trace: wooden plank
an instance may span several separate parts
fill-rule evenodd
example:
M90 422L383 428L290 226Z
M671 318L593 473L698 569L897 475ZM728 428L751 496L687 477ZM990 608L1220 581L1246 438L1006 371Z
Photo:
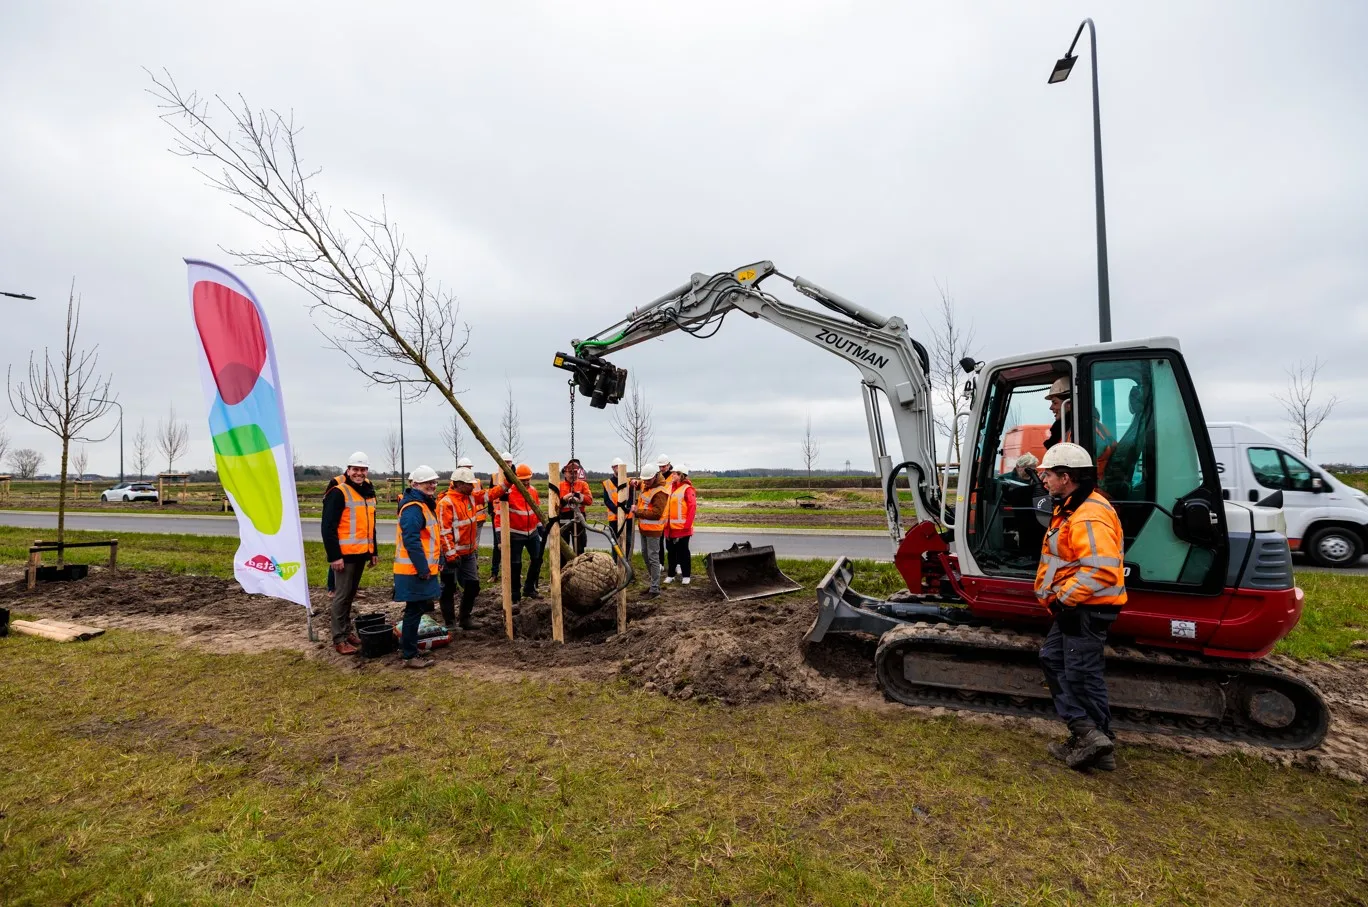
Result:
M507 638L511 640L514 636L512 606L512 585L511 534L508 501L506 496L498 502L500 525L501 555L501 588Z
M17 620L11 622L11 628L20 633L39 637L60 642L68 642L77 640L81 638L81 634L29 621Z
M549 493L548 498L548 512L551 522L547 538L547 542L549 549L550 577L549 581L553 640L561 643L565 642L561 578L561 559L559 518L559 486L560 464L552 461L548 466Z
M625 632L627 627L627 593L625 587L618 592L617 599L617 630L619 634ZM615 469L615 478L619 491L619 499L623 496L621 491L626 485L626 473L624 465L618 465ZM618 542L619 550L625 555L625 544L620 538ZM624 520L620 520L618 525L627 526ZM628 568L624 562L623 567L624 571Z
M79 634L83 638L92 638L104 633L106 629L98 628L69 621L62 621L50 618L43 618L33 622L33 623L56 628L60 630Z

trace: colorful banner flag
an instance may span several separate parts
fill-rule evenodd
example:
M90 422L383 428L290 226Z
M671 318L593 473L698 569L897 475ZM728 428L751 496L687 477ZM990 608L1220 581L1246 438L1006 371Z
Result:
M274 347L263 309L248 287L227 270L207 262L187 259L191 303L200 349L201 378L209 410L209 422L219 478L236 512L241 540L234 563L234 573L245 592L279 597L302 605L311 612L293 466Z

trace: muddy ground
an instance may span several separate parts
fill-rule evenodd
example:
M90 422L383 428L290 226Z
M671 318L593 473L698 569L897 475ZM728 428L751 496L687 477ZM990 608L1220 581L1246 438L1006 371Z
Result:
M650 600L629 592L629 628L620 636L609 610L582 618L566 612L567 644L551 642L549 604L543 599L523 603L515 618L515 642L505 639L502 611L495 592L483 591L476 607L474 630L458 633L453 644L436 652L438 668L486 679L558 678L599 681L617 678L645 690L681 700L714 701L733 706L776 701L813 701L880 710L905 711L906 707L885 702L873 681L873 640L831 639L810 648L801 643L816 608L809 593L735 604L726 602L703 575L691 587L666 586L663 596ZM244 594L234 581L147 571L108 572L96 567L85 581L42 585L32 593L25 591L17 568L0 568L0 608L105 627L166 632L182 637L185 643L218 653L254 652L272 648L302 651L341 670L398 671L394 656L371 660L336 654L330 646L326 590L313 589L319 643L308 642L301 608L276 600ZM1306 766L1359 782L1368 782L1368 663L1362 660L1306 663L1274 658L1275 663L1317 685L1331 706L1331 732L1314 750L1291 752L1171 736L1122 733L1121 743L1151 745L1204 756L1241 751L1280 763ZM1062 728L1055 722L917 708L918 714L941 715L1057 736ZM395 619L402 611L384 588L362 590L356 613L379 611Z

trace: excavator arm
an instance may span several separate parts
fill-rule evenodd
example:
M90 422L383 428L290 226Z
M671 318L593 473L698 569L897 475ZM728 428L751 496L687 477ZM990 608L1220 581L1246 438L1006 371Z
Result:
M634 311L615 324L588 339L573 341L573 354L558 353L553 364L572 372L580 392L591 397L591 405L600 408L620 400L626 383L626 371L609 363L605 356L679 330L702 339L716 334L727 314L735 310L778 327L848 361L858 369L875 467L883 488L889 529L895 549L902 536L900 505L895 491L899 474L908 470L917 521L936 522L941 512L937 481L928 357L924 347L912 339L902 318L881 316L801 277L790 278L776 270L772 262L763 261L718 274L694 274L690 281ZM787 303L762 290L759 284L772 276L789 282L796 290L834 312L834 316ZM902 457L896 463L887 448L878 397L882 393L892 413Z

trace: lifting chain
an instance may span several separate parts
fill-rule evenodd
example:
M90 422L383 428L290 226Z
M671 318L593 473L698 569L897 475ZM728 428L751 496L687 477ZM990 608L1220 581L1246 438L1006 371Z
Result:
M569 401L570 405L569 409L570 417L570 441L569 448L570 458L573 459L575 455L575 406L576 386L573 379L568 382L570 399Z

